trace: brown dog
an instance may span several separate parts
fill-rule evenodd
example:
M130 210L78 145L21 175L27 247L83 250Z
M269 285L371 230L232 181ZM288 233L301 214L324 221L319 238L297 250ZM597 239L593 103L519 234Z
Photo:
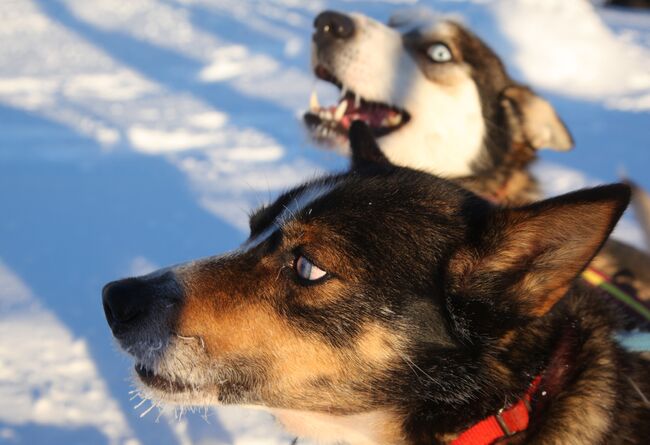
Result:
M348 173L326 176L295 188L251 216L251 237L236 251L109 284L102 291L107 320L120 345L133 356L141 389L156 401L189 405L250 404L269 408L293 433L327 443L416 445L514 443L543 444L645 444L650 436L650 362L621 348L613 336L620 323L615 309L575 279L602 245L629 201L629 187L618 185L587 189L517 209L500 209L446 180L388 163L363 124L352 125L353 169ZM592 224L582 225L583 214L591 214Z

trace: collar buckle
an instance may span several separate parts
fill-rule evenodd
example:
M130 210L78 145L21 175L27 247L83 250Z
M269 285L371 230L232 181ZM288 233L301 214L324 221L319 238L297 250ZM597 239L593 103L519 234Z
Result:
M504 413L507 413L516 410L516 405L508 409L504 408L499 409L495 416L496 421L506 437L514 436L519 430L515 427L514 432L508 425L508 423L504 417ZM526 394L522 400L518 403L522 404L529 416L531 412L530 394ZM536 381L532 384L536 387L539 381L537 378ZM526 424L528 423L528 419L526 419Z
M516 433L513 432L509 429L507 424L503 417L504 408L502 408L496 413L495 417L499 425L506 437L510 437Z
M490 445L502 438L513 436L527 429L529 424L531 412L531 400L533 396L538 390L541 380L541 375L534 379L525 395L513 405L499 409L498 412L489 417L484 419L461 433L451 443L451 445Z
M504 419L503 421L503 413L504 409L502 407L496 414L494 417L497 419L497 422L503 431L507 438L508 437L512 436L514 434L508 427L508 425Z

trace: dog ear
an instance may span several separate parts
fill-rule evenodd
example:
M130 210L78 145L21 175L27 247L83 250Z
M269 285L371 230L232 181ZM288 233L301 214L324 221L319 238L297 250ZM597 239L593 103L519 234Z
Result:
M349 138L352 157L352 169L356 168L364 164L376 164L391 165L390 161L385 156L378 145L368 125L364 121L356 120L352 122L349 131Z
M525 144L537 149L548 148L560 151L566 151L572 148L574 144L572 137L565 125L559 117L550 103L536 94L529 88L518 85L513 85L504 89L501 94L501 103L515 143Z
M573 281L600 249L629 202L631 189L622 183L574 192L517 209L492 208L480 223L476 221L473 236L473 247L459 250L452 259L449 266L451 304L457 304L457 313L468 315L480 325L487 323L484 333L492 332L495 325L502 328L522 320L543 316L567 292Z

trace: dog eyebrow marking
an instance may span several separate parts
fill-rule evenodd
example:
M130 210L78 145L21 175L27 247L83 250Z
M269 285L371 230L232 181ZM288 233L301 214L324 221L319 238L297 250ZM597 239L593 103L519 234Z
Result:
M261 233L254 238L249 240L245 243L239 248L235 250L232 254L234 255L247 252L255 248L271 237L275 233L279 231L279 227L274 223L272 223Z
M246 252L258 246L282 229L282 227L292 220L296 220L302 211L315 201L329 193L336 188L339 182L330 180L330 181L313 184L302 191L296 196L285 206L283 210L267 228L254 238L242 245L238 252Z
M275 225L281 227L291 220L296 218L301 212L313 202L329 193L336 187L337 183L333 181L327 181L329 182L315 184L304 190L289 203L275 220Z

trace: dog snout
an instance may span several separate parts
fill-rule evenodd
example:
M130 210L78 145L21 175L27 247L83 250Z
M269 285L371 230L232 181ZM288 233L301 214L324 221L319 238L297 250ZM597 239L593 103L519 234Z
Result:
M343 40L351 38L353 36L355 29L354 21L349 16L333 11L324 11L317 16L314 22L315 32L313 36L313 39L316 44L320 44L336 40Z
M111 282L105 285L102 291L103 307L107 321L114 335L119 337L141 326L144 321L155 311L159 311L161 307L168 308L177 304L181 299L181 292L173 277L169 273L153 277L149 276L125 279Z

